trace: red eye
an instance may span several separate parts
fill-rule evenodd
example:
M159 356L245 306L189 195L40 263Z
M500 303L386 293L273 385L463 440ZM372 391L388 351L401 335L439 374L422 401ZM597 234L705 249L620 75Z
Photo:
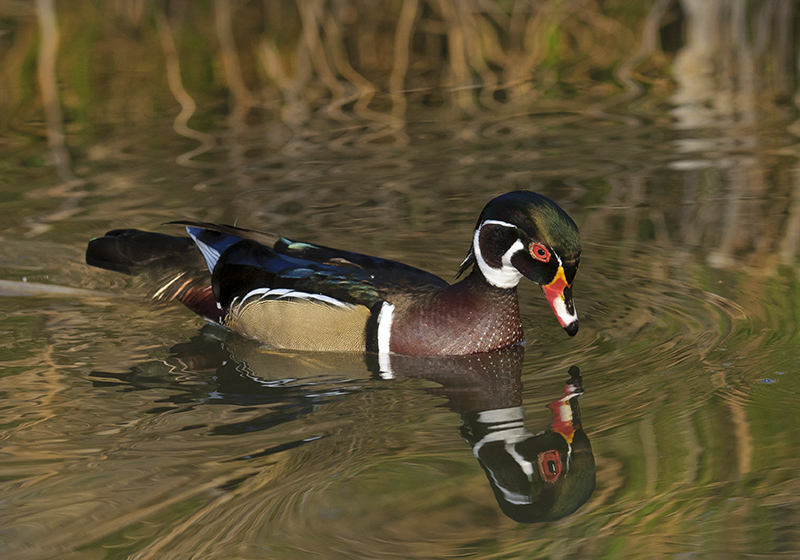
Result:
M539 243L534 243L531 247L530 252L531 256L537 260L544 262L549 261L550 257L550 253L548 249L543 245Z
M561 464L559 452L556 450L549 450L539 454L538 457L539 468L542 476L547 482L555 482L559 477L561 473Z

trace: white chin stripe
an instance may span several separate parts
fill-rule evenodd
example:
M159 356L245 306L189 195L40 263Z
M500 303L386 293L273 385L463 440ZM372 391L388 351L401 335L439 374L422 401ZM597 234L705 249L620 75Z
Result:
M578 320L577 313L573 303L573 314L568 311L564 301L561 297L556 297L551 304L553 309L553 310L562 326L566 327Z
M486 262L481 252L479 241L481 228L488 224L499 225L511 228L517 227L505 222L493 220L486 220L476 229L473 240L473 252L477 263L482 273L489 283L496 287L501 288L508 289L516 287L523 276L511 263L511 258L517 251L525 251L525 248L521 240L517 239L501 258L502 267L498 268L492 267Z

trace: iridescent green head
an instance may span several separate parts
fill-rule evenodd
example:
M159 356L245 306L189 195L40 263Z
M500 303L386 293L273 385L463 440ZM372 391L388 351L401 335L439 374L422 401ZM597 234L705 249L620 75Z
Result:
M542 287L546 297L561 325L569 335L577 334L578 320L572 296L572 285L580 263L581 248L578 228L568 214L551 200L540 194L528 191L513 191L495 198L485 206L477 223L471 249L461 268L461 273L475 263L489 283L497 287L511 289L517 286L522 277L526 277Z

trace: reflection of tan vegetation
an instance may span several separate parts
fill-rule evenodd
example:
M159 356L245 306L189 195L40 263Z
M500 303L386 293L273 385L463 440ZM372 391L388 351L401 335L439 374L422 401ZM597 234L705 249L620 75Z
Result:
M262 178L259 168L276 150L289 157L327 146L335 151L408 147L420 118L465 117L458 132L461 141L496 141L496 129L512 139L538 136L545 112L582 113L598 120L598 137L611 121L640 127L648 119L663 119L649 105L670 100L679 135L669 147L670 165L686 178L680 224L676 232L651 189L653 166L648 166L623 189L638 193L623 217L631 228L642 228L637 206L650 204L646 219L660 243L704 246L712 266L740 266L744 254L763 267L762 252L768 252L767 267L795 263L799 249L797 188L776 194L770 177L776 173L766 155L780 149L785 156L796 157L796 151L775 144L772 126L787 112L786 101L793 97L793 54L798 44L791 4L661 0L615 7L599 1L498 3L444 0L406 0L379 4L338 1L242 3L224 0L196 9L174 2L166 13L155 2L113 3L102 10L90 4L69 8L41 0L35 13L23 11L16 27L2 38L8 47L0 65L5 87L0 98L4 114L17 114L26 120L9 125L24 128L41 101L24 93L33 79L38 80L53 162L67 187L61 209L34 220L38 224L74 213L84 193L77 191L65 137L74 147L82 130L90 144L85 151L94 158L115 154L129 158L141 148L123 145L127 138L97 143L90 128L96 121L146 123L166 113L174 116L174 131L189 141L176 159L180 165L214 169L216 181L225 180L227 169L241 188L249 189ZM788 218L776 227L760 217L772 214L777 197L788 199ZM208 121L223 87L229 94L229 109L224 120ZM38 76L31 74L25 60L39 47ZM615 205L619 189L611 188L602 207ZM38 18L42 47L30 29ZM582 106L577 110L568 100L579 94ZM610 155L626 166L626 153ZM46 228L33 225L33 234Z
M36 10L40 31L40 39L37 69L37 77L40 88L42 105L45 113L46 129L52 163L62 183L50 190L50 195L63 199L58 210L39 217L32 226L32 233L36 234L46 230L50 227L47 223L66 219L78 212L80 200L87 194L78 189L83 186L83 182L75 177L65 140L61 103L57 84L56 61L59 48L59 31L56 21L53 0L36 0Z
M174 127L175 132L185 137L196 140L202 144L197 148L183 154L177 159L180 164L190 166L195 164L193 158L212 149L215 143L214 138L210 135L188 127L188 122L196 110L196 104L193 98L184 88L181 77L179 57L168 20L157 10L156 17L158 32L164 52L166 67L166 73L170 90L182 108L175 120Z
M590 362L597 375L587 378L587 429L596 446L599 485L594 498L574 516L530 534L495 555L528 557L535 542L555 556L629 555L656 557L691 550L696 527L702 526L706 549L751 553L760 537L748 530L729 540L730 527L750 527L768 507L785 508L800 495L795 468L766 462L796 457L794 437L780 424L797 416L756 401L759 392L718 363L717 350L728 343L754 362L747 375L797 350L797 278L776 274L782 264L796 268L800 246L800 177L797 108L797 7L790 2L720 2L708 0L495 2L444 0L342 1L52 3L0 2L0 13L17 19L0 36L0 117L9 151L24 151L29 138L48 138L56 176L45 188L25 194L40 214L26 224L34 235L84 209L85 196L76 175L99 185L90 219L104 223L150 227L184 212L207 219L239 222L400 258L447 275L464 255L474 218L489 193L521 187L555 189L582 227L587 254L575 294L598 338L568 355ZM56 313L45 334L33 328L29 340L60 336L40 347L37 357L4 363L27 373L5 377L5 390L29 389L42 405L27 407L31 422L11 432L3 447L20 457L43 462L69 454L77 487L92 489L96 503L74 504L74 495L59 486L63 517L109 515L85 534L84 544L119 532L121 540L152 543L142 554L214 544L195 524L217 536L262 537L270 501L286 498L277 479L304 476L294 457L320 461L307 476L336 478L344 463L357 470L358 451L383 456L370 428L385 436L397 401L330 404L331 418L360 414L365 426L321 442L307 454L280 456L269 469L227 468L200 456L201 483L191 485L190 467L169 456L180 415L146 417L138 408L118 419L111 411L74 412L75 380L64 372L120 369L151 356L185 319L180 309L147 322L148 309L129 322L147 328L134 352L127 322L133 303L89 329L71 307ZM454 532L445 552L492 545L502 523L480 476L465 477L485 533L463 537L456 518L438 520ZM85 449L112 450L100 459L124 466L146 494L124 480L94 482L82 472ZM79 451L51 438L71 433L53 424L69 417L114 422L107 434L81 433ZM142 480L153 457L128 456L144 434L165 438L146 449L163 453L164 476L156 482ZM190 168L173 193L141 168L168 159ZM52 505L19 489L12 496L30 504L31 520ZM394 519L399 535L419 529L412 499L405 519ZM60 464L38 465L31 487L50 477L53 486ZM198 410L208 424L239 411ZM234 493L215 488L252 474ZM464 488L449 487L438 495L462 500ZM355 513L331 524L345 535ZM83 526L53 534L60 546ZM407 464L415 465L407 440L398 442ZM392 226L392 244L373 234ZM131 406L151 406L147 398L133 394ZM693 378L670 379L666 366ZM58 206L49 210L38 201L56 198ZM119 174L120 161L139 164ZM742 500L717 496L726 489ZM82 269L67 273L78 284ZM158 321L168 332L153 336ZM74 346L93 340L91 351Z
M674 96L679 127L717 126L737 122L744 125L753 125L770 105L776 110L775 97L785 100L794 94L791 85L796 71L791 66L792 50L797 48L796 29L790 29L793 6L787 2L761 3L725 2L701 0L684 0L680 3L686 11L686 27L687 41L675 60L675 76L678 86ZM769 64L768 70L758 66Z
M664 88L670 59L659 46L659 32L685 25L688 42L680 46L672 37L667 54L680 50L676 60L677 102L700 108L707 101L726 111L747 112L750 122L759 81L780 95L791 95L791 50L794 37L789 3L760 3L749 9L737 2L730 13L726 3L697 0L628 4L624 8L606 6L600 1L498 3L444 0L406 0L375 5L370 2L303 2L233 3L219 0L211 11L174 4L170 26L177 28L173 56L218 65L222 70L207 78L195 75L190 85L196 96L222 84L230 89L235 108L259 107L273 113L277 104L304 103L307 115L319 108L338 121L350 123L355 115L369 121L388 115L403 120L407 110L422 105L452 107L473 115L487 109L531 110L543 95L580 89L583 93L595 91L598 98L643 84ZM55 12L62 24L61 68L74 65L86 50L75 51L79 36L89 34L109 44L92 56L93 72L100 73L122 59L137 60L138 72L154 77L164 74L163 58L151 56L154 41L165 41L165 20L154 3L114 3L101 13L92 4ZM139 86L125 92L127 97L162 85L164 81L143 80ZM8 41L32 44L23 22ZM91 99L71 99L69 103L110 102L94 91ZM111 74L113 92L131 77ZM725 102L735 97L747 101L748 107ZM760 70L759 61L772 61L768 68ZM21 70L5 67L6 77ZM172 49L166 51L169 67ZM731 87L740 89L732 96Z

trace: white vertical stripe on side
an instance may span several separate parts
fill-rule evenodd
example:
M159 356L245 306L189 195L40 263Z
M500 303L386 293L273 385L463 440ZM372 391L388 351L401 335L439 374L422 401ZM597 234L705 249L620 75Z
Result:
M378 358L381 377L386 378L393 378L393 373L391 369L390 350L390 343L393 317L394 305L384 301L378 316L377 325L377 342Z

